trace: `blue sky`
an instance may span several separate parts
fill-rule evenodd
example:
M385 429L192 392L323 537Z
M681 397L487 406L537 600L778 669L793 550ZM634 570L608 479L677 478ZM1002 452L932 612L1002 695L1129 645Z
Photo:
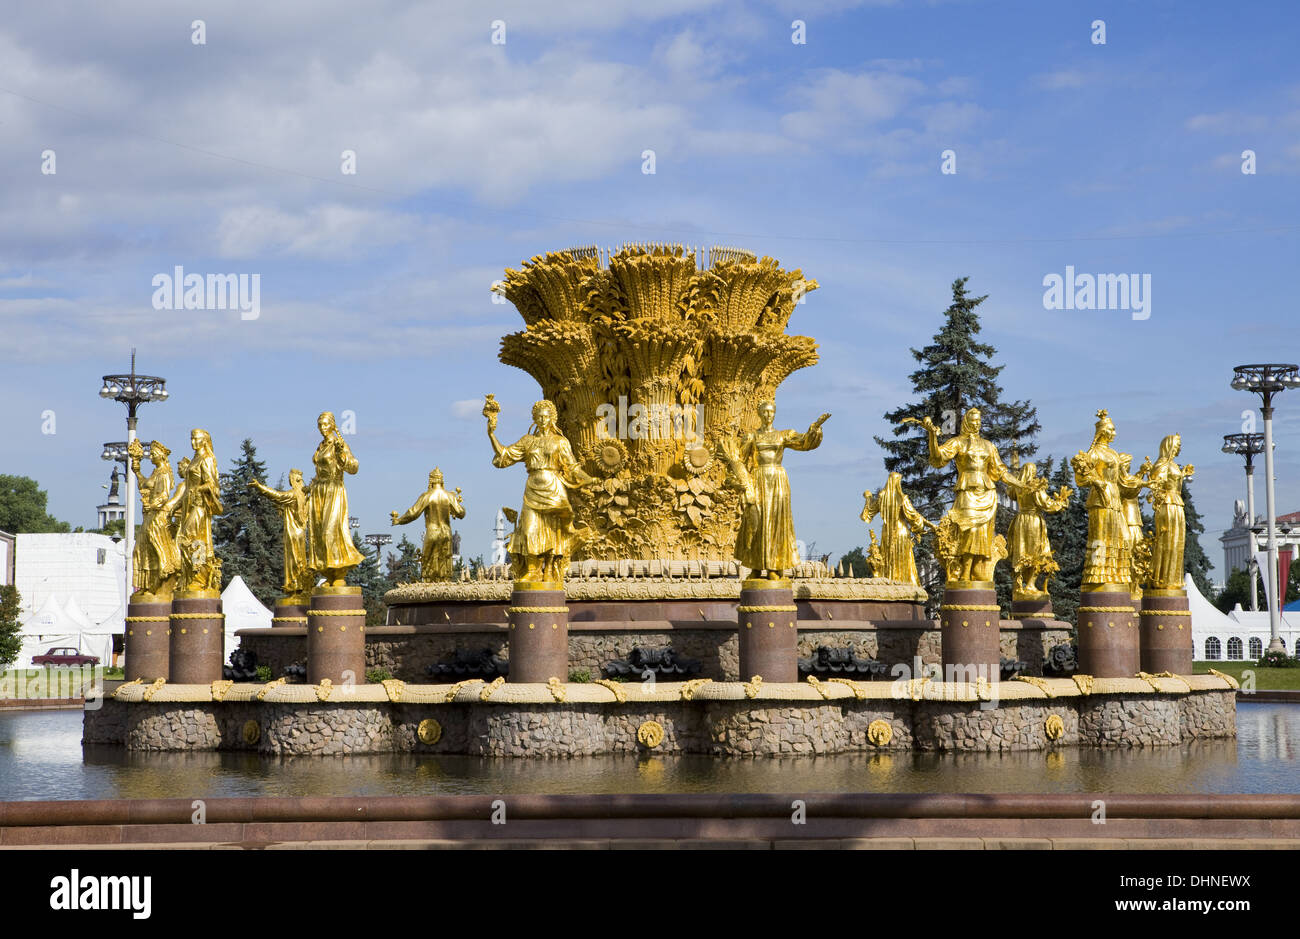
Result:
M291 1L178 9L169 2L133 2L103 10L58 3L20 5L0 26L0 342L2 471L38 478L57 517L90 526L106 474L100 444L124 437L124 408L96 397L101 374L125 370L133 345L142 371L165 375L172 400L141 409L141 436L165 440L180 457L191 426L210 429L222 466L250 436L275 477L310 462L319 410L355 411L360 472L348 489L363 532L389 531L387 512L410 505L435 463L465 492L464 549L486 554L496 507L518 503L523 471L493 471L478 407L486 391L503 401L501 436L522 433L538 389L530 377L495 360L499 337L522 327L514 307L492 303L491 283L523 258L572 245L658 240L743 246L820 281L789 327L820 342L821 364L794 374L778 393L778 424L797 427L830 410L823 448L788 459L798 535L837 555L865 541L860 493L885 477L873 435L889 433L881 414L910 398L911 346L924 345L939 326L954 277L970 275L1006 394L1039 406L1040 452L1066 456L1089 444L1095 409L1109 407L1124 451L1153 455L1164 433L1182 432L1212 560L1244 485L1241 461L1218 450L1253 401L1227 386L1236 363L1300 360L1300 314L1292 287L1300 237L1300 73L1293 61L1299 15L1294 4L701 2L313 3ZM260 274L262 312L153 310L151 278L179 264L188 272ZM1044 310L1042 279L1071 265L1078 272L1150 274L1151 318L1120 311ZM1300 392L1280 397L1276 427L1278 511L1300 510ZM339 173L342 150L357 152L357 174ZM506 44L491 44L492 20L506 22ZM205 19L206 45L191 42L194 18ZM941 174L941 152L952 149L958 172ZM807 44L791 43L793 20L805 21ZM1241 173L1244 149L1256 151L1256 174ZM57 173L40 172L44 150L55 150ZM1095 19L1106 21L1106 44L1091 42ZM643 150L655 150L656 173L642 173Z

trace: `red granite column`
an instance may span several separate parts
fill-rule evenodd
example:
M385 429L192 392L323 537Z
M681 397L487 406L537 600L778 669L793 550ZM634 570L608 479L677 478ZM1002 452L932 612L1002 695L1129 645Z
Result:
M128 603L125 625L125 679L129 681L140 679L148 684L159 678L169 678L170 615L172 604L170 599L135 602Z
M1141 669L1149 673L1170 672L1177 675L1192 675L1193 645L1188 598L1185 589L1145 589L1140 613Z
M554 677L565 683L568 679L568 612L562 583L534 583L516 582L511 596L511 606L507 609L509 670L507 680L512 683L544 683Z
M953 581L946 586L940 612L943 676L944 681L973 681L981 677L990 682L999 682L1001 674L1000 627L1001 613L994 586L991 582Z
M1133 677L1141 667L1139 634L1129 586L1125 584L1083 585L1078 612L1078 672L1096 677Z
M309 601L305 603L299 602L298 598L281 597L276 603L272 620L272 627L299 627L306 626L308 622Z
M741 681L748 681L759 675L767 682L798 683L797 636L797 609L794 603L791 581L750 578L743 581L737 613L739 640L739 665Z
M1054 616L1050 595L1045 595L1041 597L1017 599L1013 598L1011 610L1011 618L1016 620L1025 619L1035 619L1052 620Z
M220 595L214 590L177 591L171 603L169 649L169 682L176 684L207 684L221 679L224 653L224 617Z
M322 585L312 590L307 628L307 682L315 685L327 678L335 685L365 684L365 611L360 586L337 587Z

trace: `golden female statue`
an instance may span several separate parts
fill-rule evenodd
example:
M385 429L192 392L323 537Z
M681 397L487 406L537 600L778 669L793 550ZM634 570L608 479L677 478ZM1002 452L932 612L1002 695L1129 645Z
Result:
M1017 505L1017 513L1011 524L1008 535L1010 564L1014 573L1013 599L1035 599L1045 596L1050 575L1060 569L1054 559L1044 516L1061 511L1066 507L1073 491L1062 486L1054 497L1049 493L1047 479L1037 475L1037 465L1029 461L1020 468L1020 488L1011 494ZM1041 575L1043 579L1040 586L1038 579Z
M309 497L304 484L301 470L294 468L289 473L290 488L285 491L276 490L255 479L250 481L249 488L266 496L279 510L283 526L282 541L284 577L282 588L285 600L303 604L308 603L310 593L315 581L315 575L306 564L306 531Z
M957 471L954 503L941 522L940 548L945 554L945 564L950 582L987 584L992 582L994 566L999 559L1006 556L1005 539L995 535L995 518L998 501L996 483L1001 480L1009 489L1018 490L1022 483L1005 467L993 443L980 436L982 417L977 407L965 411L959 434L940 444L938 440L938 429L929 416L920 421L906 417L903 422L920 423L926 430L930 466L938 470L954 461Z
M934 524L921 516L915 509L902 489L902 474L895 472L889 474L886 484L874 498L870 490L864 491L865 505L860 517L868 525L877 514L882 518L882 532L878 552L878 564L873 564L873 576L920 586L914 555L915 543L914 539L925 527L938 528ZM873 549L876 546L872 532Z
M1186 535L1186 523L1182 491L1183 485L1195 473L1191 463L1180 467L1175 461L1181 450L1181 437L1177 434L1166 436L1161 442L1159 456L1149 473L1150 497L1155 513L1154 523L1155 527L1153 559L1148 583L1152 589L1181 589L1184 585L1184 555Z
M582 533L573 526L573 511L567 491L599 483L580 468L567 439L558 428L556 406L548 400L537 401L532 408L533 427L512 446L503 447L495 436L499 407L493 396L488 395L483 411L494 455L493 466L503 468L522 461L528 472L522 507L507 550L524 565L517 580L527 583L563 583L571 553Z
M1090 486L1087 504L1089 521L1088 539L1082 583L1096 587L1104 585L1128 589L1133 575L1133 539L1123 502L1122 489L1139 489L1147 485L1146 481L1125 472L1123 457L1110 446L1115 437L1115 427L1106 410L1098 410L1093 442L1088 450L1077 453L1071 460L1077 486Z
M725 438L719 442L719 452L744 487L746 508L742 516L734 553L735 559L753 571L753 576L780 580L786 570L793 568L799 563L793 524L789 483L782 462L784 449L806 451L816 449L823 440L822 424L832 415L824 413L802 434L795 431L774 429L775 404L767 399L758 405L759 429L747 435L737 450L733 441Z
M323 438L313 456L315 475L308 487L308 505L306 543L306 565L315 573L325 578L329 587L344 587L347 572L366 558L353 544L348 521L348 503L343 481L344 473L357 474L359 464L343 437L337 430L333 413L326 411L319 416L317 427Z
M151 445L148 457L155 468L147 478L141 474L140 465L144 454L142 445L137 438L128 445L130 468L137 480L141 500L142 516L140 535L135 542L133 554L133 600L170 599L182 563L169 523L167 509L174 483L168 448L156 439Z
M425 582L450 581L452 576L452 543L451 518L463 519L466 515L459 486L451 494L444 488L444 476L440 469L436 468L428 475L429 487L405 513L390 512L392 525L406 524L424 514L426 524L421 561L421 580Z
M213 517L225 511L220 500L218 465L213 451L210 434L204 429L193 429L191 435L191 444L194 450L193 457L185 464L181 483L165 507L166 516L178 516L176 542L180 557L179 589L186 593L216 595L220 589L221 562L215 555L211 529Z

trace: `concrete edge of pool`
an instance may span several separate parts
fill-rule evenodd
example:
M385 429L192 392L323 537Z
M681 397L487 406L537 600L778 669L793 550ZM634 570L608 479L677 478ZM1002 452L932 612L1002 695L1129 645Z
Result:
M90 849L197 848L647 848L1078 849L1300 849L1300 795L988 794L929 794L829 793L804 795L797 801L782 794L550 795L342 798L218 798L203 800L204 824L195 824L196 804L190 799L111 800L52 802L0 802L0 848L76 847ZM1099 806L1104 803L1104 824L1098 821Z

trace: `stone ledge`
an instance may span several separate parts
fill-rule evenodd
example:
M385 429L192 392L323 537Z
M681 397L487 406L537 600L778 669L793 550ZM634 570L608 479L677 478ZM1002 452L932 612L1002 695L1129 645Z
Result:
M567 703L613 704L679 701L821 701L870 700L971 702L1041 700L1109 695L1150 696L1180 696L1199 691L1236 690L1237 684L1229 676L1207 675L1119 678L1091 678L1014 680L992 684L985 682L939 682L925 679L867 682L831 679L792 683L694 681L654 683L648 688L641 682L613 683L493 684L477 678L453 684L408 684L398 681L350 686L289 685L279 681L266 684L218 682L208 685L122 683L108 698L125 703L197 703L210 702L317 703L477 704L481 703L561 705Z
M725 600L739 598L741 581L734 577L714 577L695 580L654 578L596 577L567 580L565 584L566 599L572 601L657 601L702 599ZM920 587L879 578L825 578L793 581L794 599L799 600L834 600L927 602L928 596ZM405 604L450 602L483 603L508 603L513 589L513 582L509 580L401 584L385 594L385 603L392 607Z

